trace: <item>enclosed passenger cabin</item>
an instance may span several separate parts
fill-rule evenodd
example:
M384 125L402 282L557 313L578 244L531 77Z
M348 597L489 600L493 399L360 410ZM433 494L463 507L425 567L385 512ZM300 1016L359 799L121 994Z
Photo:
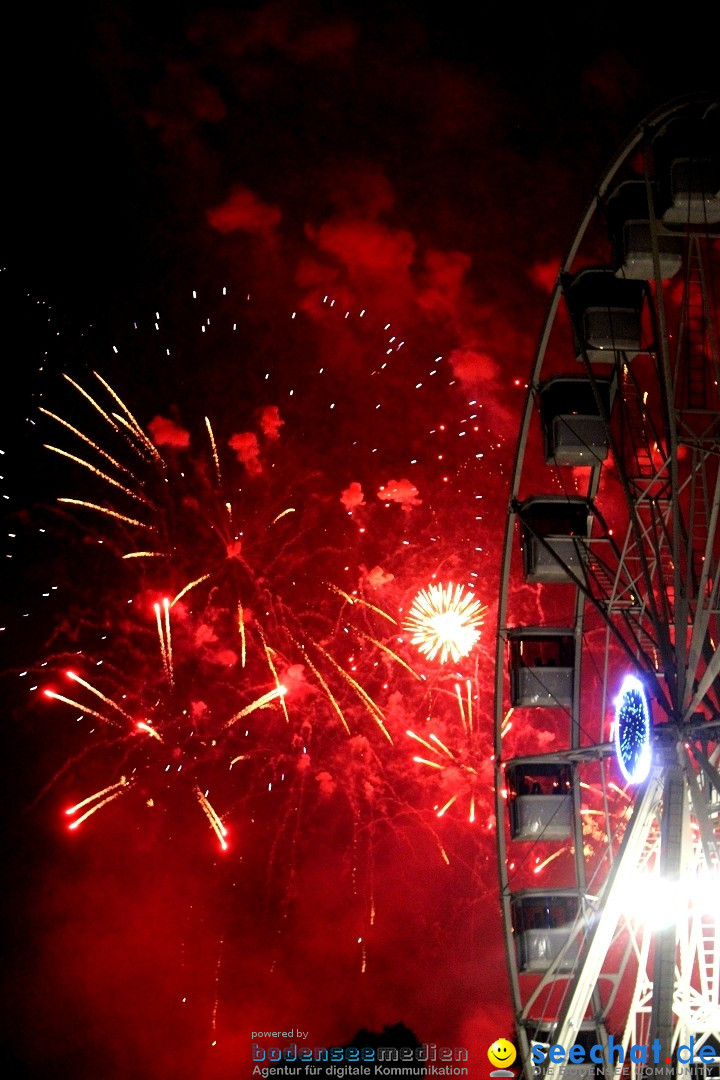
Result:
M517 893L511 900L513 928L519 972L544 972L554 965L554 970L561 971L571 969L577 960L583 936L580 921L582 910L580 898L576 890L566 889L557 890L551 893L538 889L530 889Z
M573 819L572 768L568 762L549 761L545 758L533 759L524 758L520 761L508 763L505 772L511 839L519 841L545 840L550 841L565 839L571 836Z
M570 708L573 696L574 676L574 637L572 628L525 627L508 630L510 690L511 704L515 707L555 707Z
M587 268L572 276L568 276L564 286L565 296L572 322L576 357L581 361L585 355L589 361L614 363L617 353L636 354L643 351L642 330L642 312L647 287L645 282L617 278L612 268Z
M518 505L517 511L519 516L524 577L528 583L565 583L573 581L573 576L581 576L586 560L591 521L589 505L584 498L571 496L530 496Z
M611 382L607 379L595 379L595 388L588 377L557 375L539 386L539 403L544 442L546 464L595 467L607 458L609 446L606 423L611 407Z
M620 184L610 196L607 205L608 228L613 252L613 264L615 275L621 278L646 281L655 279L656 274L647 187L645 181L630 180ZM682 265L683 238L663 229L654 200L653 205L657 246L658 268L661 279L669 279L679 272Z
M703 116L678 116L671 119L658 131L653 140L653 154L658 192L658 208L664 224L679 227L715 225L720 223L720 127L717 106L711 106Z

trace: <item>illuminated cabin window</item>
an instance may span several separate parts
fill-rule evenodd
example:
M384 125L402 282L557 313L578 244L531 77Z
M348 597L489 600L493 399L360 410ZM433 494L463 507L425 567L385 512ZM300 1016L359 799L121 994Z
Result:
M567 839L571 834L573 817L572 774L570 764L555 761L523 759L523 761L508 764L505 773L511 836L513 840L523 841Z
M518 707L561 707L567 709L572 705L574 670L574 638L571 628L530 628L514 628L508 632L511 705Z
M532 496L519 504L518 513L520 518L524 576L526 581L532 583L560 583L572 581L574 576L581 576L587 554L586 541L589 535L590 522L588 503L582 498L559 496Z
M517 955L518 969L523 972L545 972L552 966L558 971L571 969L577 959L582 939L582 932L576 931L581 908L579 895L570 889L549 893L538 890L526 890L515 895L512 900L512 916Z
M684 116L671 119L662 127L653 140L653 153L658 190L659 209L664 224L679 227L714 225L720 223L720 110L713 105L703 116L693 117Z
M598 401L599 396L605 415L609 417L611 400L609 379L596 380L595 389L588 378L572 376L555 376L540 385L539 392L540 413L543 431L546 464L594 467L606 459L608 454L608 434Z
M587 268L566 281L565 294L573 325L576 358L581 361L585 354L589 360L614 363L618 353L633 354L643 351L642 326L642 312L647 286L645 282L617 278L612 268Z
M645 180L623 182L612 193L607 204L607 216L609 232L613 253L613 267L616 276L627 279L648 281L656 278L647 190ZM655 214L659 272L662 279L669 279L679 272L682 264L683 237L664 229L660 221L656 199L652 206Z

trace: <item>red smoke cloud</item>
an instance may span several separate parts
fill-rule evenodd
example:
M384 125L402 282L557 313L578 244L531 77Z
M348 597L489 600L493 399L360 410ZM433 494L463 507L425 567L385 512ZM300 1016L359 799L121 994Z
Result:
M365 500L361 484L357 482L353 482L341 493L340 500L343 506L350 512L357 508L365 505Z
M168 417L156 416L148 424L148 430L155 444L159 446L170 446L181 449L189 447L190 443L190 433Z
M228 441L228 445L234 450L238 459L246 468L250 476L259 476L262 472L262 464L260 458L260 448L257 435L253 432L235 433Z
M362 581L368 585L371 589L376 590L393 581L395 576L391 573L387 573L381 567L377 565L368 570L366 567L361 567L363 574Z
M270 235L282 219L280 208L263 203L255 193L244 187L236 187L223 203L207 211L207 219L212 228L223 234L239 231L253 234Z
M266 438L273 440L278 438L284 422L280 416L278 406L267 406L261 410L259 421L261 429Z
M382 501L387 503L394 502L399 504L405 512L410 512L411 509L420 505L422 501L419 497L418 489L407 479L398 480L390 479L385 485L381 486L377 493L377 497Z

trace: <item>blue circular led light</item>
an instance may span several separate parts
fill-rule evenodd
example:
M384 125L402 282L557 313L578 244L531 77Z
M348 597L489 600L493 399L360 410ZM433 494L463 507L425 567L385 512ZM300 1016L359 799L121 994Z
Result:
M624 679L619 693L615 700L615 744L616 756L624 777L629 783L638 784L645 780L649 772L651 760L650 735L650 712L642 683L634 675L628 675Z

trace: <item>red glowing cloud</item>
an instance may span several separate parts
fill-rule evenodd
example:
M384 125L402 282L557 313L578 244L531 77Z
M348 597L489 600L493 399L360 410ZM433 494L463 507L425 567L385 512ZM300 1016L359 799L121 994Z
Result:
M365 500L360 482L353 482L341 493L340 500L342 504L349 512L361 506L365 506Z
M448 360L452 367L453 373L462 383L470 387L481 385L487 386L496 382L500 374L500 367L496 360L486 352L475 347L455 348L449 355Z
M306 233L319 250L334 257L344 267L351 278L363 278L369 274L386 278L399 275L404 280L415 257L416 243L411 233L404 229L395 229L378 221L356 218L328 221L318 228L306 227Z
M282 213L278 207L263 202L256 194L246 187L236 187L222 204L207 210L207 219L212 228L223 234L239 231L252 234L269 235L281 221Z
M377 498L386 503L394 502L399 504L405 512L409 512L414 507L421 505L422 501L419 497L418 489L407 479L398 480L390 479L385 485L381 486L377 493Z
M228 444L235 452L240 463L244 465L250 476L256 476L262 474L262 464L260 458L260 451L259 442L256 434L252 432L236 433L228 440Z
M425 258L424 272L425 282L418 296L418 304L426 311L440 317L455 319L462 303L462 293L467 275L472 263L471 257L466 253L459 251L429 251Z
M171 419L157 415L148 423L148 430L155 444L159 446L170 446L181 449L188 448L190 444L190 433Z
M531 281L546 293L550 294L555 286L561 267L561 262L559 258L551 258L543 261L537 261L530 266L528 273Z
M391 573L386 573L380 566L376 565L370 570L364 567L360 567L363 572L363 582L372 589L376 590L389 583L394 580L395 575Z
M149 128L159 131L162 140L166 145L181 144L193 138L196 130L202 124L219 124L227 114L227 107L219 90L209 82L188 62L173 61L165 65L164 81L155 87L150 106L145 110L144 117Z
M280 417L278 406L266 406L261 410L259 420L261 429L266 438L271 440L275 440L279 438L280 430L284 425L284 421Z

